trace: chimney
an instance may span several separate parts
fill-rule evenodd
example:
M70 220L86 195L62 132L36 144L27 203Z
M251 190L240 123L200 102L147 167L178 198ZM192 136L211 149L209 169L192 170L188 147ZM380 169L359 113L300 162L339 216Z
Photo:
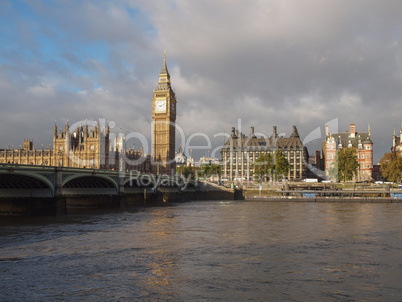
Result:
M294 124L293 127L293 132L291 136L295 137L299 137L298 130L297 132L297 128Z
M250 127L250 135L253 135L254 133L254 127Z
M321 158L321 154L320 150L316 150L315 158L316 166L319 169L321 169L321 165L320 162Z
M273 136L276 137L277 135L277 126L273 126Z
M325 126L326 136L330 135L329 134L329 126L327 125Z
M351 137L355 137L355 132L356 134L355 128L355 124L350 124L350 135Z
M239 130L236 130L236 137L240 136L239 135Z
M234 137L235 135L235 127L232 127L232 131L231 136Z

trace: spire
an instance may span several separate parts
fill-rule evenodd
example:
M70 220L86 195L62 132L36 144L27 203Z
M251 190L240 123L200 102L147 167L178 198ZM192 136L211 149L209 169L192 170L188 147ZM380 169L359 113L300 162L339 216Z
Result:
M159 83L170 83L170 76L167 68L166 59L166 51L164 51L164 61L162 69L159 75Z
M57 137L57 126L56 121L55 119L54 132L54 137Z
M163 67L160 73L163 74L169 75L167 74L169 74L167 69L166 60L166 49L164 52L164 62Z
M86 121L84 131L84 137L87 138L88 136L88 127L87 118Z
M368 125L368 133L369 137L371 137L371 133L370 122Z

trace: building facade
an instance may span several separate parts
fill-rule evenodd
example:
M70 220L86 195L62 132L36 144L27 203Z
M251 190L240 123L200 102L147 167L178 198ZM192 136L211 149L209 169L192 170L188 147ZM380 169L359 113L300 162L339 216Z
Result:
M355 149L359 165L356 181L372 180L373 158L373 143L371 140L371 136L370 125L367 132L357 132L356 129L355 124L350 124L350 132L330 133L327 125L326 128L326 137L324 142L323 140L323 150L325 162L325 171L327 176L329 176L329 171L335 164L336 155L338 150L350 148Z
M0 163L7 164L5 163L14 164L39 165L51 166L55 165L54 160L54 155L53 151L50 146L46 149L43 148L43 146L38 150L34 144L32 139L24 139L23 145L19 148L15 149L9 146L4 149L0 150Z
M57 125L54 126L53 145L53 162L55 166L85 168L104 169L108 168L109 162L109 126L107 126L106 132L100 130L100 123L98 123L93 127L89 128L87 122L84 127L83 125L77 126L75 130L70 130L69 123L67 122L64 128L58 133Z
M180 166L194 166L194 160L192 157L188 157L186 156L184 151L181 146L180 146L178 151L175 154L175 158L176 168Z
M110 137L110 130L108 125L103 131L100 127L100 123L96 123L95 126L81 125L72 130L67 122L64 128L59 131L55 123L53 137L53 149L50 148L37 150L32 139L24 140L23 146L19 149L9 148L0 151L0 163L53 166L80 168L122 170L134 170L146 172L151 172L151 159L150 155L144 155L142 150L126 149L123 136L116 137L113 142Z
M308 160L308 154L307 150L303 145L300 139L296 126L293 126L293 132L288 138L277 135L277 127L273 126L273 134L269 137L257 137L254 132L254 127L251 127L249 136L244 135L233 127L230 138L226 141L221 151L222 168L221 171L223 179L234 180L238 179L253 180L254 170L253 164L259 156L267 153L274 154L276 150L281 151L288 160L290 167L287 177L290 180L301 180L307 176L307 169L306 164Z
M176 104L176 98L170 82L170 76L166 64L166 52L165 54L163 67L159 75L158 84L153 93L152 104L152 158L155 169L154 173L174 174L176 170L175 161L175 138Z

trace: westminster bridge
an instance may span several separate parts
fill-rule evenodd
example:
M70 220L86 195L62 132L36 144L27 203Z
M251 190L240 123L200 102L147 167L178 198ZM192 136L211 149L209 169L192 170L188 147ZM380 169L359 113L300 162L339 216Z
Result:
M122 171L43 166L7 164L0 164L0 214L50 215L67 213L69 208L110 208L123 207L131 205L147 205L173 201L181 201L209 199L237 199L235 191L224 188L212 187L204 183L184 178L147 174L136 171Z

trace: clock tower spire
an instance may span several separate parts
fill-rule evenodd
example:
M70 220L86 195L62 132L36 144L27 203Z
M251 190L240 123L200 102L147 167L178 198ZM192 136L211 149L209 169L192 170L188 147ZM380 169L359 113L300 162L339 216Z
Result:
M175 132L176 110L176 97L170 83L170 77L166 62L166 50L164 53L164 61L162 69L159 75L158 85L157 86L153 93L152 104L152 157L155 173L174 174L175 172Z

